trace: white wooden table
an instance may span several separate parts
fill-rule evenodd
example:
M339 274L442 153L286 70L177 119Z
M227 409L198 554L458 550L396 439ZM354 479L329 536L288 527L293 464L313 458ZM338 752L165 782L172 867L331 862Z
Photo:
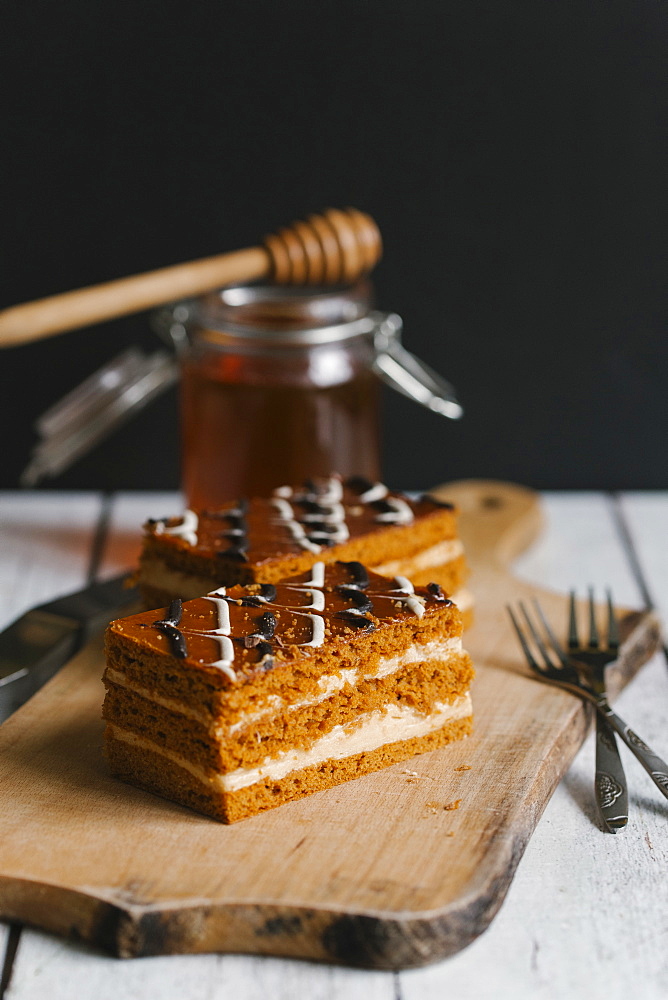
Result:
M0 953L5 957L0 999L59 998L198 1000L305 997L320 1000L410 1000L451 997L461 1000L571 1000L582 997L591 1000L663 1000L668 994L668 805L636 762L623 752L630 788L630 820L627 829L615 837L601 833L595 821L592 790L593 748L590 738L552 798L532 838L504 904L488 931L458 955L427 968L397 973L359 971L285 960L226 955L161 957L124 961L34 930L0 925ZM93 576L109 576L135 563L141 521L179 509L175 494L52 494L0 493L0 628L31 606L83 586ZM541 540L517 565L518 573L540 584L564 591L575 585L612 586L617 603L641 607L649 598L666 620L668 607L668 493L629 493L617 498L598 493L544 494L549 527ZM668 757L668 671L665 657L657 655L617 701L620 712L662 755Z

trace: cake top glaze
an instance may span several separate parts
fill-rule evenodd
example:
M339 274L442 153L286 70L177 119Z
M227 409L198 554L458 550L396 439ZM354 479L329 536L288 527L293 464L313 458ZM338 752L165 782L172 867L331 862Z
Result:
M260 566L290 555L308 553L317 556L327 549L383 528L408 525L443 508L453 510L452 506L424 495L416 499L392 492L382 483L373 483L360 477L343 480L335 476L326 479L309 481L299 487L287 486L277 488L270 497L236 501L215 510L187 510L179 517L151 520L145 526L146 533L161 545L228 562Z
M437 584L416 588L404 577L389 579L374 573L358 562L316 563L308 571L275 584L254 584L217 589L205 596L183 603L177 598L165 610L146 612L110 623L109 632L141 643L142 649L170 656L191 666L210 672L220 671L232 684L270 670L278 662L311 656L316 647L350 642L393 623L420 619L435 609L453 605Z

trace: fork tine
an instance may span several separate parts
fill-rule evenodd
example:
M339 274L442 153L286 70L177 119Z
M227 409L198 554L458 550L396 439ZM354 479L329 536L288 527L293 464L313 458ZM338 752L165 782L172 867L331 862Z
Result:
M507 605L507 609L521 645L527 659L532 669L538 672L542 672L542 668L533 655L532 651L511 607Z
M568 646L569 650L576 650L579 646L579 642L577 628L577 621L575 601L575 590L570 590L569 607L569 623Z
M549 669L554 667L549 655L548 651L541 637L528 613L525 604L520 601L519 605L534 640L544 659L546 667Z
M595 618L594 588L590 586L589 588L589 648L596 649L599 647L599 636Z
M609 647L612 651L616 651L619 647L620 643L620 639L617 620L616 620L611 590L609 588L606 592L607 596L608 618L608 643Z
M550 641L551 645L559 660L564 667L569 665L569 662L547 619L541 606L538 600L534 597L533 601L536 611L539 616L544 629Z

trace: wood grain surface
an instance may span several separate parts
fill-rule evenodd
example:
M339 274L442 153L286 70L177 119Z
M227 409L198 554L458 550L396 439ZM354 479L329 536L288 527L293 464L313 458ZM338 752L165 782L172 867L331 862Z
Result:
M101 644L89 646L0 730L0 764L6 807L1 818L0 915L85 940L124 956L185 952L230 951L309 957L324 961L382 968L403 968L427 963L456 952L484 930L501 903L520 856L544 806L585 735L590 716L575 698L528 678L505 615L505 602L536 593L536 589L511 577L507 565L540 531L540 511L534 494L516 486L477 482L452 484L440 492L460 505L462 534L471 559L478 620L466 639L479 672L474 687L475 733L471 739L228 828L110 778L101 755ZM626 639L616 679L618 686L650 655L660 639L654 615L627 613L624 620ZM565 597L540 592L547 612L561 628L565 622Z

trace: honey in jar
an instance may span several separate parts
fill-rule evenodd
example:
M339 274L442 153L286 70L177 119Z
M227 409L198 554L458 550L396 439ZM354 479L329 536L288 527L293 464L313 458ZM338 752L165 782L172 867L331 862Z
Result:
M183 488L188 505L196 509L210 508L243 496L268 496L276 487L337 473L343 476L360 475L375 482L380 476L379 384L381 380L433 410L454 418L462 413L451 386L403 348L400 341L401 321L399 316L372 311L369 281L349 287L320 289L279 286L240 286L227 288L174 307L169 331L180 355Z

